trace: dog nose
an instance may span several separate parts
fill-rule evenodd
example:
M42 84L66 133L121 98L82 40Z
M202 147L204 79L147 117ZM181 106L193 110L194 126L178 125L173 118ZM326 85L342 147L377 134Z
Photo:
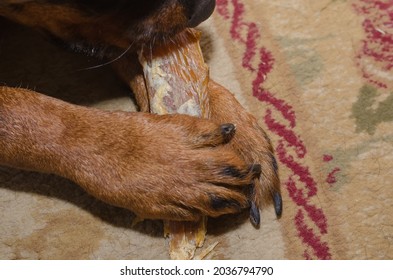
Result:
M216 4L216 0L181 0L187 11L188 16L189 18L188 23L188 27L195 27L205 20L210 17L210 16L213 12Z

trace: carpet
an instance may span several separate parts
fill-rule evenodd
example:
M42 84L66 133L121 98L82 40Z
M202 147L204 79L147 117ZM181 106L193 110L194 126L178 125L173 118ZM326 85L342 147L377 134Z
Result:
M257 117L260 124L271 137L278 160L284 204L282 219L276 220L272 206L262 210L261 229L255 230L247 219L247 213L209 220L206 245L219 241L210 259L393 259L393 253L393 152L393 1L361 0L317 0L217 0L216 10L211 18L199 27L203 34L202 46L213 79L231 90L246 109ZM134 216L131 212L104 204L88 195L72 182L55 176L0 167L0 259L165 259L169 257L160 222L149 220L132 227ZM0 83L11 86L27 87L72 103L95 107L105 110L135 110L128 88L118 79L109 65L89 70L85 68L101 64L97 60L62 50L32 31L1 19L0 24Z

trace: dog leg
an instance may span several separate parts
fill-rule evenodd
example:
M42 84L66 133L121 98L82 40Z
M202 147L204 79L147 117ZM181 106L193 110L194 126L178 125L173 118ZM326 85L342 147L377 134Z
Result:
M143 113L109 112L69 104L28 90L4 87L0 87L0 164L25 169L56 174L74 181L95 197L108 203L131 210L141 217L146 218L180 220L197 220L201 215L214 216L237 212L251 205L244 189L250 186L260 171L252 164L247 164L229 145L221 145L229 140L227 127L213 122L182 115L169 115L161 116Z

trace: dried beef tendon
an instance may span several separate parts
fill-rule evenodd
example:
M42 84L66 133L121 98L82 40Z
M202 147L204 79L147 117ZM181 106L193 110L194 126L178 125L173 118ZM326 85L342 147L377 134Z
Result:
M159 114L171 114L175 113L186 114L199 117L208 118L209 114L208 96L209 70L207 65L205 64L199 43L200 33L191 29L189 29L162 45L151 47L146 47L140 52L139 59L142 65L146 84L151 112Z
M139 60L143 68L149 107L151 113L164 114L172 114L177 113L190 115L205 118L209 118L209 105L208 94L209 72L208 66L205 64L199 43L200 33L192 29L188 29L174 38L158 46L147 46L139 52ZM202 247L205 240L207 217L203 217L197 222L164 221L164 234L169 243L169 252L171 259L193 259L197 248Z

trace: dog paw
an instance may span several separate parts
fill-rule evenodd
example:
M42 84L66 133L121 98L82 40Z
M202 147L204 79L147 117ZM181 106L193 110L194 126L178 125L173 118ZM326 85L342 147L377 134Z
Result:
M212 114L211 118L215 121L222 122L230 122L236 125L236 133L229 145L242 157L245 162L254 163L261 166L261 175L254 179L253 188L250 199L250 220L255 226L259 226L260 222L260 208L273 203L276 215L280 217L282 213L282 201L278 171L278 167L270 140L253 116L246 112L231 93L221 86L211 81L209 86L211 110Z
M235 126L230 123L219 124L212 121L183 115L159 115L140 113L109 113L104 117L96 120L95 129L92 133L97 137L97 141L81 148L83 157L79 154L79 163L73 165L74 174L70 179L74 180L92 195L110 204L129 209L141 218L177 220L196 220L203 216L216 217L225 214L236 213L248 208L254 203L250 198L254 196L254 184L263 172L260 164L246 161L229 145L235 134Z

